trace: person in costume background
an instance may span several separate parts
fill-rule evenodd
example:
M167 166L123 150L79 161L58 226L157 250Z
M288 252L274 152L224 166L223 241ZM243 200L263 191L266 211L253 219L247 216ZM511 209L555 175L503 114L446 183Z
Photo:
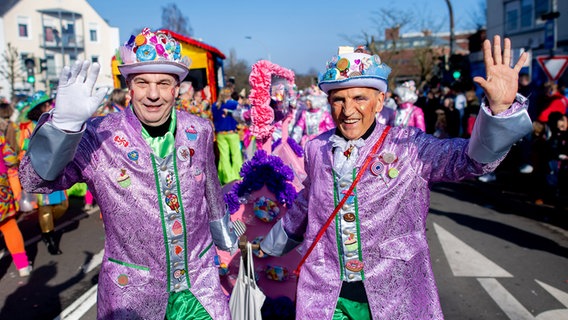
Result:
M416 127L425 132L426 130L423 110L413 104L418 100L418 98L413 81L408 81L399 86L396 87L393 92L394 98L397 103L397 108L395 114L394 126L405 126Z
M114 88L106 100L96 113L96 116L103 116L110 113L115 112L120 112L124 110L128 106L129 102L128 92L124 89Z
M470 139L438 139L415 127L389 127L376 122L376 114L383 106L390 70L377 55L344 50L329 61L318 85L327 94L336 127L311 140L305 147L305 169L308 175L304 182L304 188L284 217L276 223L261 243L263 253L278 256L291 251L303 240L304 263L297 268L299 272L296 305L296 318L302 319L443 319L426 237L426 221L429 205L430 184L440 181L454 181L494 171L515 142L532 129L524 97L516 95L518 74L528 55L523 54L511 69L511 42L505 38L503 54L500 37L496 36L492 43L486 39L483 48L487 79L473 78L484 90L487 103L483 104Z
M49 192L36 194L38 209L38 220L42 235L42 239L51 255L58 255L62 254L59 245L59 237L55 231L55 221L63 216L69 208L68 196L66 192L67 187L63 189L55 189ZM26 116L29 121L20 123L20 152L19 159L22 160L29 147L29 141L33 133L42 114L47 112L52 109L54 99L48 95L43 91L38 91L31 97L30 106Z
M6 100L2 100L0 103L0 131L4 134L6 142L11 149L18 155L20 153L18 139L19 131L18 124L12 119L17 116L16 111L12 104ZM18 201L21 199L21 187L18 176L18 166L8 166L8 177L15 200Z
M24 189L35 192L48 192L60 188L65 189L78 182L86 182L101 208L105 232L105 251L98 282L97 319L230 319L228 302L222 291L214 259L216 255L212 243L223 250L236 250L237 242L222 195L214 160L212 128L209 121L175 109L180 84L189 72L189 59L181 55L181 45L166 33L145 28L139 34L131 37L119 50L118 68L126 80L132 103L122 112L112 113L104 117L90 117L105 96L102 90L93 91L101 65L87 61L77 61L70 67L65 65L60 76L55 108L42 116L20 167L20 177Z
M2 161L0 161L0 230L3 234L7 249L10 253L20 276L25 277L29 275L32 268L29 262L24 243L23 237L16 220L16 214L18 210L16 202L13 194L8 175L10 168L17 167L19 163L17 155L6 142L4 134L0 131L0 154L2 157Z
M194 114L198 115L203 118L207 119L211 121L212 117L210 107L210 97L208 97L209 88L208 86L201 90L195 91L193 95L193 99L190 104L190 109L195 110Z
M318 135L335 127L333 120L329 112L327 102L326 95L318 89L311 88L308 93L305 100L306 104L305 110L301 111L301 114L293 130L292 138L303 146L310 140Z
M238 104L238 93L234 92L228 88L223 88L220 93L218 99L211 108L214 128L215 128L217 146L219 153L219 161L218 165L219 179L222 185L240 178L239 172L243 163L243 158L240 139L237 129L237 122L232 115L233 111L237 110ZM231 96L236 93L236 100Z
M193 86L191 81L183 81L180 85L179 95L177 99L176 105L176 109L196 114L195 110L192 111L190 107L193 100L194 90Z

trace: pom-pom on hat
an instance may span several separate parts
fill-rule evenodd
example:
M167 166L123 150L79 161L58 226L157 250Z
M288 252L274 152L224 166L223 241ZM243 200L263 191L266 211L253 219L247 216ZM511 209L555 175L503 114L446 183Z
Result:
M364 50L359 49L355 50L351 47L340 47L337 55L331 58L327 63L325 73L320 77L319 88L327 94L332 90L356 87L367 87L374 88L382 92L386 92L388 84L388 76L391 72L391 68L382 62L378 55L371 55Z
M117 57L121 74L126 78L131 74L146 73L164 73L177 75L181 82L187 76L191 62L189 58L185 56L181 57L181 46L179 42L169 35L164 32L159 31L153 32L148 28L144 28L137 36L132 35L124 45L120 47Z

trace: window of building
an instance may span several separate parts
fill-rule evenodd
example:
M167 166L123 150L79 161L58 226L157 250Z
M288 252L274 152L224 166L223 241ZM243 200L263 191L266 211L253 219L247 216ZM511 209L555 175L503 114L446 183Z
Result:
M19 17L17 18L18 34L20 38L28 38L30 37L29 32L29 18L27 17Z
M535 0L522 0L521 3L521 8L520 13L521 11L520 24L521 28L523 29L532 27L533 23L533 1Z
M46 73L48 77L48 78L53 77L57 77L58 74L57 73L55 59L54 55L46 55L45 60L46 58L46 64L47 68Z
M509 33L510 32L514 32L519 30L519 26L520 16L519 12L520 10L520 5L519 1L513 1L505 3L505 32Z
M98 42L98 28L96 24L90 24L89 29L89 34L91 43L92 42Z
M535 20L539 20L541 16L542 15L551 11L552 11L551 5L549 0L535 0L535 7L534 5L535 11L534 10L535 16Z
M55 42L55 36L54 38L53 28L50 26L44 26L44 38L46 42Z
M64 26L62 30L62 34L63 42L66 45L75 45L76 41L75 26L73 22L67 22Z
M90 35L90 41L92 42L96 42L98 41L97 34L97 30L92 29L89 31Z
M27 24L22 24L20 23L18 24L19 36L23 38L27 38L28 36L28 28Z
M44 18L43 21L43 35L44 39L47 44L52 45L55 43L59 46L60 40L59 30L55 27L55 21L52 19L48 18Z
M94 63L98 63L99 61L99 57L97 56L92 56L91 58L91 62Z

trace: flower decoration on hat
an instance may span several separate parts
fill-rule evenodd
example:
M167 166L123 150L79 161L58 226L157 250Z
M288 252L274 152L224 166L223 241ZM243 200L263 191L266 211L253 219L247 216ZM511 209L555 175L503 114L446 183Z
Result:
M326 65L326 72L320 77L319 86L326 94L331 90L336 89L356 87L371 87L386 93L387 88L388 76L392 69L387 65L383 63L378 55L370 55L365 47L358 47L356 51L352 48L347 50L348 47L341 47L342 52L329 60Z
M168 73L178 75L179 79L183 80L189 71L189 67L191 63L190 59L185 56L181 56L181 44L175 39L164 31L159 30L153 33L149 28L145 28L136 36L132 35L126 43L120 47L116 56L120 71L126 78L129 74L138 73Z
M251 159L244 163L241 169L240 174L243 179L233 185L230 191L224 195L224 199L227 204L230 213L237 212L241 204L246 203L253 192L260 190L265 184L269 191L274 194L279 203L288 207L291 206L297 195L297 191L292 184L294 177L294 173L292 169L282 161L280 157L267 154L266 150L258 150Z

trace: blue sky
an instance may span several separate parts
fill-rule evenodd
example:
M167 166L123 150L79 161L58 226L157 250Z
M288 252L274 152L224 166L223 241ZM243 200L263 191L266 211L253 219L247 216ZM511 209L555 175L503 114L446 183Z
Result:
M88 0L92 7L112 26L120 28L120 43L126 41L131 34L146 26L152 29L161 27L162 6L174 2L188 20L193 32L193 37L215 47L228 56L231 51L235 52L238 59L246 60L250 65L260 59L269 59L275 63L301 74L306 73L311 69L322 70L326 61L337 52L337 47L343 45L352 45L349 39L359 39L363 33L379 35L381 17L379 13L383 10L387 9L413 17L413 30L409 28L403 31L418 31L424 26L436 26L440 32L449 30L448 8L445 0L392 0L388 1L354 0L343 1L331 0L292 0L282 1L262 0L174 1L122 0L118 1L98 0ZM455 31L475 29L475 16L480 14L483 0L451 0L454 14Z

